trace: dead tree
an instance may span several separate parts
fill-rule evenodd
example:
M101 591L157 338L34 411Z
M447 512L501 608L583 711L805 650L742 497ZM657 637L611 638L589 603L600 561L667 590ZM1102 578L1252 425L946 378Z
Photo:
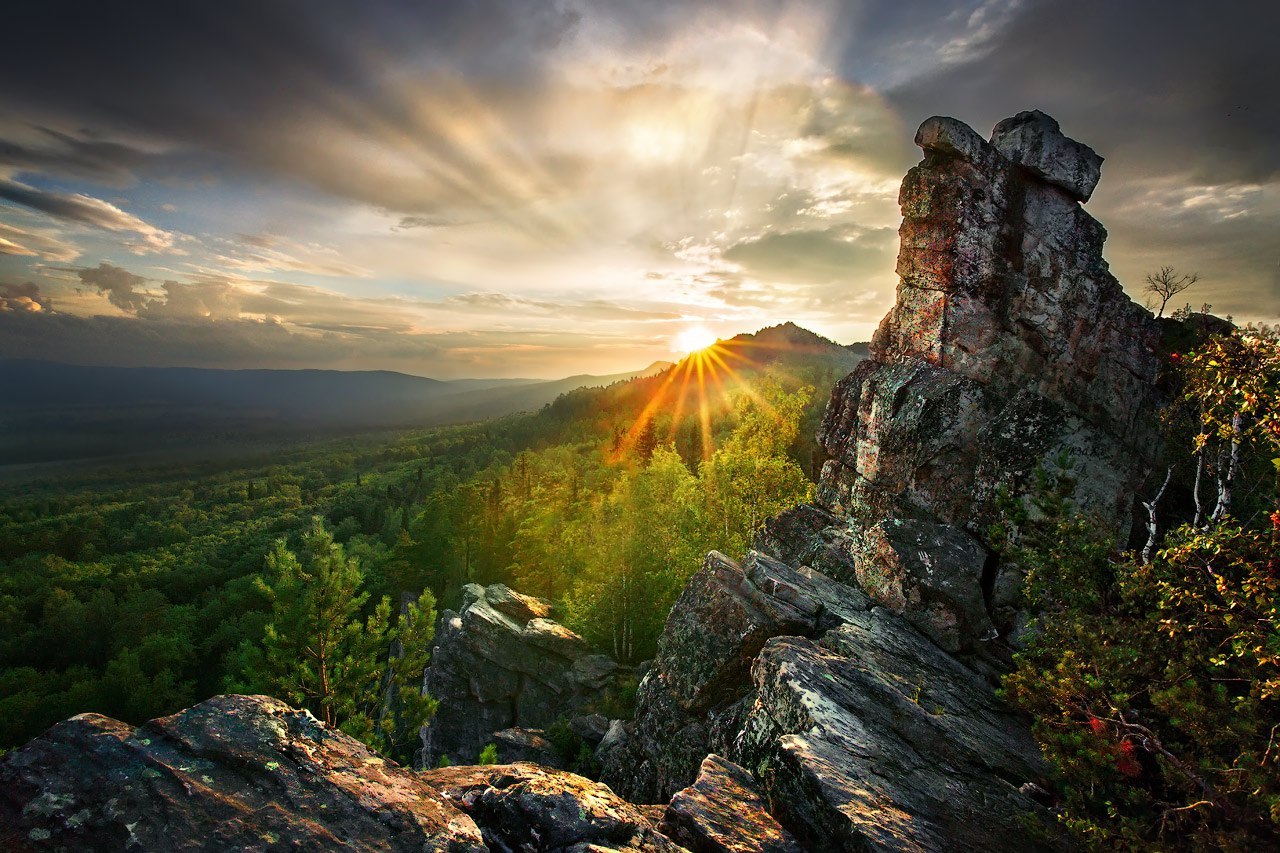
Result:
M1198 281L1198 273L1193 273L1189 275L1178 275L1173 266L1163 266L1158 272L1148 274L1145 279L1146 283L1144 290L1154 295L1159 301L1157 317L1162 317L1166 306L1173 297L1189 288Z

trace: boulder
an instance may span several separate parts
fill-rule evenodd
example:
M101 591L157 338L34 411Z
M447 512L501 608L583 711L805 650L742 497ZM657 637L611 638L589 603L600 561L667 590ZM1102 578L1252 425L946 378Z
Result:
M615 795L608 787L574 774L547 769L533 764L445 768L421 772L423 783L442 792L444 797L478 825L490 850L604 851L608 850L680 852L682 848L658 832L645 812Z
M714 551L690 580L664 626L655 663L638 687L636 713L633 721L615 721L597 750L596 759L602 769L601 778L615 790L636 802L665 802L678 791L693 784L703 758L710 752L729 753L751 702L750 667L769 638L788 635L816 636L870 605L870 600L856 588L840 583L808 567L796 568L753 550L740 564Z
M1011 162L1025 167L1047 182L1065 191L1074 199L1087 202L1100 178L1103 158L1087 146L1064 136L1057 121L1037 109L1019 113L998 123L994 128L991 139L992 146Z
M760 794L752 777L745 770L720 756L712 754L703 759L695 784L676 793L666 808L660 826L664 834L694 853L801 853L802 849L791 835L769 813L767 803Z
M431 661L424 678L424 690L439 702L437 714L422 731L423 747L416 762L419 767L434 767L445 755L453 765L474 762L483 746L494 741L494 733L505 730L543 730L562 718L575 717L599 705L627 674L609 657L592 653L583 639L551 618L554 613L550 603L520 594L500 584L487 587L471 584L464 588L462 610L442 612ZM535 753L521 752L511 743L509 755L527 758Z
M799 837L806 849L818 851L923 850L1025 851L1055 849L1061 845L1053 816L1020 789L1027 783L1042 784L1047 771L1023 721L997 701L985 681L938 648L904 620L882 608L873 608L814 642L805 638L779 637L766 644L753 669L757 696L739 739L736 760L754 769L779 820Z
M497 749L497 756L499 763L507 764L519 762L533 762L551 768L564 769L564 762L557 748L546 738L546 732L542 730L514 727L493 733L493 742Z
M322 849L481 851L486 849L477 823L415 773L379 758L359 742L276 700L261 696L218 696L172 716L154 720L137 729L94 713L75 716L0 759L0 847L7 850L217 850Z
M569 730L593 750L597 748L609 732L612 723L603 715L597 713L575 717L569 720Z
M953 653L971 650L975 644L995 639L998 634L989 616L983 581L988 553L973 537L954 526L924 520L892 518L883 520L868 528L858 542L857 578L860 588L877 601L904 615L945 650Z

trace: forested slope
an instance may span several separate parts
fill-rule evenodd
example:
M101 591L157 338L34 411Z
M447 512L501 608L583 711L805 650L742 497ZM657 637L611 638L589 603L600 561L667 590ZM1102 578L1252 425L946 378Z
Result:
M791 325L721 343L713 356L695 356L658 375L565 394L537 412L470 425L328 441L249 467L194 466L108 473L11 489L0 510L0 747L15 746L65 716L92 710L137 723L222 691L238 679L243 647L261 642L270 606L258 578L277 538L295 549L316 515L357 565L370 602L429 589L448 604L462 582L502 582L564 602L572 625L605 651L632 662L650 655L668 605L707 549L742 550L754 524L806 495L818 453L811 439L830 387L860 356Z

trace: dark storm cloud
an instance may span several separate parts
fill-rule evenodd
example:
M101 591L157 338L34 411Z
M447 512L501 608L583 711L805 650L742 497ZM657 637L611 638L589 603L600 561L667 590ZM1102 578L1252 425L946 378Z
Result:
M148 159L148 155L139 149L114 141L78 137L40 126L37 130L43 144L26 144L0 139L0 165L14 167L19 170L90 179L104 184L123 185L133 181L135 170Z
M1275 83L1280 79L1280 53L1273 42L1280 27L1280 4L1270 0L1239 0L1227 3L1173 2L1169 0L1056 0L1030 3L993 36L982 54L916 78L888 94L912 123L938 113L962 117L982 132L1017 110L1038 107L1056 117L1070 133L1102 150L1111 160L1124 159L1143 171L1191 173L1205 183L1267 181L1280 169L1280 102Z
M548 4L503 3L492 0L409 4L378 0L357 4L328 0L300 2L257 0L179 3L144 0L122 4L53 1L19 4L5 12L7 42L0 56L0 102L26 115L109 133L123 132L232 155L246 168L322 177L323 162L313 162L280 129L320 119L330 127L353 123L369 134L407 128L405 105L385 97L395 78L439 71L493 79L531 79L541 51L555 43L577 18ZM0 148L0 157L32 167L54 166L94 171L105 180L118 179L145 159L139 151L117 143L90 144L63 133L57 139L66 149L60 155L12 143ZM369 195L384 189L396 207L413 208L390 187L369 187ZM334 173L326 186L345 195L356 190Z

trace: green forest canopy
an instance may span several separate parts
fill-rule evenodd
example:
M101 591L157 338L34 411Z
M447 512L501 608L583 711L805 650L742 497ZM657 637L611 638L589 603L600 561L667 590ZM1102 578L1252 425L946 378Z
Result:
M138 724L221 692L273 684L246 657L246 644L261 647L281 580L282 551L303 554L317 519L358 570L361 618L376 617L378 602L430 592L445 606L456 603L463 582L499 583L560 601L567 623L601 650L631 664L652 656L669 605L708 549L740 553L762 519L807 497L821 457L813 438L828 388L851 367L853 357L829 351L735 362L700 382L673 368L662 375L570 392L536 413L476 424L325 442L255 467L154 470L143 475L31 486L0 504L0 749L19 745L60 719L90 710ZM276 688L287 700L306 703L307 697Z

